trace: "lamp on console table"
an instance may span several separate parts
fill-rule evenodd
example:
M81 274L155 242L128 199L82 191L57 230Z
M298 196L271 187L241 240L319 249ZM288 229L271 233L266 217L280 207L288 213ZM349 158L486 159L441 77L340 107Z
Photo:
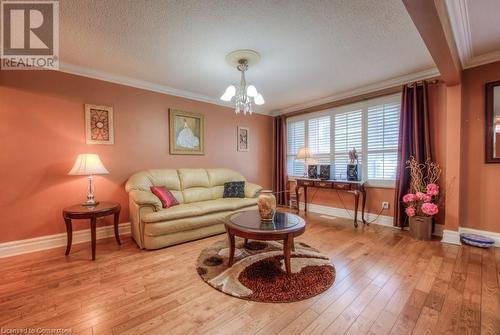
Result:
M305 147L300 149L295 158L295 160L304 160L305 170L304 176L307 177L309 176L308 169L308 165L318 164L316 163L319 162L315 159L310 151L307 147Z
M99 203L94 199L94 191L92 182L93 180L93 175L101 175L110 173L105 167L97 154L79 154L72 168L67 175L88 175L88 180L87 201L81 205L86 206L95 206Z

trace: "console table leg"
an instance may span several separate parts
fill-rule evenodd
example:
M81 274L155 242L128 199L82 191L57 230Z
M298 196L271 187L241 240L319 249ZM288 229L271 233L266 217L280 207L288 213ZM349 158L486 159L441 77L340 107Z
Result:
M359 193L356 189L356 191L354 191L355 200L354 209L354 227L357 228L358 226L357 217L358 213L359 201Z
M295 188L296 201L297 207L297 213L301 212L300 211L299 193L299 185L297 184Z
M64 218L67 232L67 247L65 253L65 255L69 255L71 249L72 243L72 224L71 219L68 218Z
M92 217L90 220L91 230L91 236L92 254L92 260L95 260L96 258L96 217Z
M230 247L229 254L228 267L230 267L233 265L235 250L235 237L229 232L228 231L228 235L229 249Z
M304 191L304 211L307 212L307 186L305 186L303 187Z
M363 224L369 224L365 219L365 214L366 196L366 191L363 186L361 191L362 195L362 218Z

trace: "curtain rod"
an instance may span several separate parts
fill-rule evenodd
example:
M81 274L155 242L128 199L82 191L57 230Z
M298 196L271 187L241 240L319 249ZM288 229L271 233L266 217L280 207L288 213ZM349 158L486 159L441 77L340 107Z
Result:
M429 85L431 85L439 83L440 81L440 80L436 78L434 79L425 80L421 80L414 82L413 82L406 84L410 88L415 86L422 85L425 83L426 83Z
M388 88L363 94L329 102L295 111L283 114L281 116L286 118L299 115L306 114L327 109L358 102L397 93L402 91L404 84L400 84ZM440 82L440 76L435 77L424 80L417 81L412 83L408 83L409 87L413 84L418 83L422 84L425 80L429 84L436 84Z

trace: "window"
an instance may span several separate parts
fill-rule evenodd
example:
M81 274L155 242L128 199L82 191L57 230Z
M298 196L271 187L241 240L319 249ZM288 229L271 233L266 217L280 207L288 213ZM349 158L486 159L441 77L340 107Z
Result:
M346 179L346 166L349 162L348 153L352 148L356 148L362 168L362 176L370 184L380 186L393 186L396 175L399 128L400 106L400 94L369 100L359 103L311 114L288 118L288 165L288 175L293 176L302 176L305 170L304 163L300 161L295 161L294 157L300 149L307 146L319 164L332 164L334 168L334 178L341 179Z
M303 176L305 170L304 163L300 161L297 161L294 159L299 150L305 146L305 120L300 120L295 122L288 122L287 127L287 167L288 175L299 176Z
M368 157L367 162L368 179L377 180L396 180L397 157L398 145L399 127L400 107L399 103L387 103L368 107L367 137L367 153Z
M355 147L359 155L359 161L362 162L362 109L355 109L352 110L335 114L334 139L334 155L333 160L335 169L334 176L337 179L346 179L346 175L347 165L349 162L348 152Z
M313 118L308 120L308 147L315 158L319 164L330 164L330 148L331 144L330 139L330 115L321 117Z

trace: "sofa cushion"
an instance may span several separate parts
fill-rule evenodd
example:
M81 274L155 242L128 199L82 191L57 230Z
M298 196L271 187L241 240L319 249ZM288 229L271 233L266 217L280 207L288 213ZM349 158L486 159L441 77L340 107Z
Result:
M212 200L217 199L214 197L214 193L212 188L200 187L194 187L186 189L183 192L183 197L185 202L188 203L192 203L201 201Z
M135 190L150 192L150 186L163 186L170 190L179 203L185 202L181 191L181 186L177 170L173 169L152 169L136 173L131 176L126 183L125 187L128 193Z
M219 224L219 225L223 225L223 221L225 217L231 213L230 211L224 211L205 215L188 218L172 220L171 221L151 223L145 225L144 230L144 234L147 236L159 236L168 234L172 234L182 232L190 231Z
M178 169L178 173L182 189L183 190L194 187L203 187L208 188L210 185L208 175L205 169Z
M211 187L218 186L223 186L225 182L238 181L246 181L245 177L239 173L233 170L222 168L214 168L210 169L206 169L209 179L210 185Z
M240 209L246 207L255 205L257 202L257 198L226 198L222 199L218 199L206 201L198 202L189 204L198 208L205 214L213 213L223 211L232 211Z
M224 183L224 187L223 198L244 198L245 196L245 181L235 181L231 182L228 182Z
M169 208L173 206L179 205L179 203L173 195L166 187L162 186L152 186L151 188L151 192L160 199L163 208Z
M145 223L149 223L165 221L191 217L201 215L204 213L197 207L193 206L190 204L179 204L181 205L174 206L169 208L163 209L157 212L151 213L144 215L142 219Z

